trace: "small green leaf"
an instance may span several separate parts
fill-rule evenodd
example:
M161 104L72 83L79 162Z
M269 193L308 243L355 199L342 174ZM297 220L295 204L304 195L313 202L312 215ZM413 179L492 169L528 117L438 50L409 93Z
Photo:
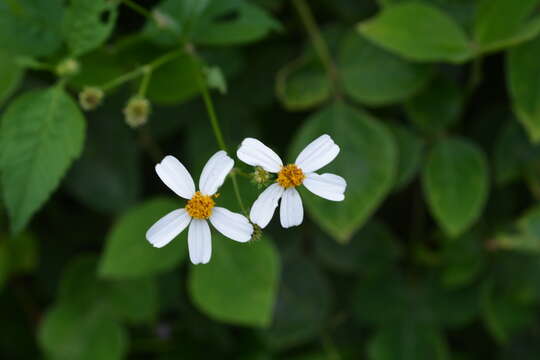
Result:
M323 329L330 313L332 296L330 285L323 272L312 262L298 252L298 250L285 255L280 285L273 318L271 326L263 332L263 338L268 345L274 349L284 349L302 344L316 337Z
M380 46L411 60L424 61L447 61L455 63L461 63L474 56L474 51L465 33L455 21L443 12L432 6L415 1L386 7L374 18L358 25L359 31L366 37Z
M16 63L14 55L11 54L0 49L0 108L4 102L19 86L24 74L23 68Z
M375 45L356 32L351 32L342 40L339 52L339 68L345 90L351 97L360 102L370 105L385 105L395 103L406 99L420 90L428 83L432 73L432 66L424 64L411 63Z
M427 202L434 217L447 234L452 237L457 237L471 226L479 217L484 207L488 193L488 170L486 158L482 151L474 144L462 139L452 138L440 142L431 150L425 167L423 171L423 187Z
M33 56L45 56L50 55L59 49L62 41L61 32L61 25L64 11L63 6L64 0L4 0L0 2L0 44L2 44L2 49L14 54Z
M406 127L399 125L393 124L389 127L393 134L398 148L398 166L395 183L396 190L402 189L411 182L418 172L422 159L424 144L420 137Z
M518 44L534 37L540 32L540 17L536 16L531 19L531 15L537 7L539 0L522 0L518 1L510 0L479 0L474 29L474 38L483 52L490 51L495 51L500 49Z
M514 229L497 234L494 240L498 248L520 251L527 253L536 254L540 253L540 206L527 211L526 213L517 220Z
M187 230L165 247L159 249L153 247L145 238L146 231L158 220L171 211L184 206L178 201L164 198L155 198L131 209L120 217L107 236L105 250L100 261L99 272L102 277L112 279L145 277L161 273L170 270L182 262L187 252L186 234Z
M341 202L328 201L301 189L303 200L308 212L319 225L337 240L341 242L347 242L352 236L365 222L383 200L392 187L397 166L397 151L392 135L378 120L365 113L341 103L337 103L325 108L308 119L299 131L293 141L290 153L290 160L293 161L303 148L316 138L325 133L329 134L340 147L341 152L331 164L318 172L321 173L333 173L343 177L349 183L345 193L345 200Z
M111 34L116 22L117 14L117 5L114 1L104 0L70 0L65 14L63 26L63 33L70 51L73 56L78 56L88 52L98 47L104 43Z
M472 231L455 239L446 239L445 237L441 253L442 262L441 281L444 286L451 289L467 285L474 281L480 274L486 264L486 257L484 245L482 239L477 232Z
M278 72L276 83L276 92L279 99L287 110L292 111L306 110L318 106L330 97L331 92L329 80L321 63L316 59L308 59L304 57L287 64Z
M32 91L20 96L12 102L3 115L0 130L0 166L2 185L5 201L10 217L13 232L18 232L24 228L32 216L46 201L57 186L74 159L80 155L84 143L85 121L78 107L60 86L56 86L48 89Z
M526 129L532 142L536 143L540 142L540 64L537 60L540 55L540 37L519 46L512 48L507 55L507 80L510 93L512 100L513 109L518 119Z
M226 238L213 231L212 236L212 259L208 264L191 267L188 283L190 295L194 303L203 313L216 320L232 324L260 327L267 327L271 321L276 297L280 266L278 255L270 240L266 237L258 241L242 244Z
M464 98L461 90L455 82L444 77L440 76L416 95L405 103L405 110L410 121L421 131L429 135L439 134L443 132L453 125L458 121L462 111Z

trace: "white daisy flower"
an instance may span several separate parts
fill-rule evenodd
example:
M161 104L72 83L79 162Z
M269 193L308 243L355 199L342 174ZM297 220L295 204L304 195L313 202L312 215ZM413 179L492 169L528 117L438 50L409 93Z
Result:
M280 157L272 150L255 138L245 138L237 152L238 158L249 165L261 167L268 172L277 173L277 178L276 182L263 191L253 205L250 212L250 220L262 228L266 227L270 221L281 197L280 220L284 228L300 225L303 220L303 207L300 195L295 188L303 184L309 191L323 198L334 201L343 201L347 182L340 176L328 173L320 175L315 172L331 162L338 154L340 150L329 135L324 134L306 146L298 156L293 164L284 165Z
M179 160L172 156L168 155L161 162L155 166L155 170L162 181L174 192L179 196L188 200L187 205L183 208L175 210L166 215L156 222L146 233L147 240L154 246L159 248L165 246L185 229L189 224L188 237L188 246L190 258L193 264L205 264L209 262L211 255L211 236L208 221L220 232L225 236L235 241L246 242L250 240L253 232L253 227L245 216L230 211L222 207L215 206L214 198L218 189L223 183L234 165L233 159L228 156L225 151L219 151L210 158L202 170L199 182L200 191L196 191L193 179L189 173Z

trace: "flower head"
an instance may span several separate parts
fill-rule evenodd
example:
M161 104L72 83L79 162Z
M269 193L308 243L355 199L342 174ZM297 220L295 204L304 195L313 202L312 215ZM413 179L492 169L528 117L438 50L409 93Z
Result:
M130 99L127 104L123 111L125 116L125 120L128 125L133 128L136 128L146 123L151 110L151 105L149 101L145 98L139 97L135 97Z
M270 221L278 205L278 201L281 199L280 217L281 225L285 228L300 225L303 220L303 207L301 199L296 187L303 185L314 194L332 201L343 201L347 182L340 176L328 173L320 175L314 172L330 163L338 154L340 149L334 142L330 136L325 134L314 140L299 154L294 163L285 165L277 154L257 139L245 138L237 152L238 158L249 165L258 166L269 172L277 174L276 182L263 191L253 205L250 212L251 221L262 228L266 227Z
M80 91L79 98L79 102L82 108L87 111L92 110L96 108L100 105L102 101L104 96L104 92L100 89L95 87L85 87L81 93Z
M146 233L147 240L155 247L163 247L176 237L189 225L188 236L188 248L191 261L195 264L208 263L211 256L211 236L208 221L221 233L228 238L241 242L246 242L251 239L254 229L246 217L242 215L217 206L214 199L218 196L217 191L233 167L234 161L223 151L219 151L210 158L204 167L199 180L199 191L196 191L193 179L189 173L179 160L172 156L166 156L155 168L160 179L174 192L179 196L187 200L185 208L174 210L156 222Z

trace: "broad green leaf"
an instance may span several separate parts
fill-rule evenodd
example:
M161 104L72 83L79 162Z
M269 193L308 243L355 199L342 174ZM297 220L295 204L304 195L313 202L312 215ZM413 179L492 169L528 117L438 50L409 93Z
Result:
M186 101L198 94L200 88L197 77L197 72L201 71L195 60L190 55L182 55L176 59L161 66L157 70L153 72L147 91L147 97L153 102L160 104L168 105L175 104Z
M317 172L322 173L333 173L343 177L349 183L345 193L345 200L341 202L328 201L301 189L303 201L308 212L319 226L340 242L346 242L351 238L355 231L361 227L384 199L394 184L397 165L397 152L393 137L389 131L376 119L367 114L342 103L336 103L325 108L308 119L300 129L293 141L289 157L292 162L305 146L322 134L328 133L341 148L341 152L331 164Z
M451 138L439 142L431 151L428 157L427 162L423 170L423 186L426 200L435 219L447 234L452 237L457 237L471 226L478 218L482 212L487 199L489 186L488 181L488 170L486 158L482 151L474 144L463 139Z
M94 49L103 44L111 34L116 22L118 4L113 1L105 0L70 0L66 9L63 26L63 34L72 55L78 56Z
M437 77L430 85L426 87L415 96L405 102L405 110L410 121L421 131L429 135L440 134L452 126L458 121L463 109L464 96L461 90L455 82L444 77Z
M336 242L322 234L316 237L316 252L319 258L329 267L340 272L347 273L356 273L372 275L385 271L393 266L397 261L401 253L401 249L394 236L390 231L383 223L376 221L371 221L364 226L360 231L355 234L349 243L345 244L341 244Z
M399 190L403 188L411 182L417 174L422 160L424 144L421 138L404 126L394 124L389 127L394 136L398 150L398 167L394 185L396 190Z
M40 345L44 351L51 359L74 360L118 360L123 359L127 352L127 336L124 330L114 319L108 310L102 306L86 309L81 309L69 303L60 303L46 313L40 326L38 338Z
M275 20L264 10L244 0L233 0L227 1L211 0L200 18L195 21L191 35L194 42L199 44L208 45L228 45L249 43L260 39L264 37L271 31L280 29L281 25Z
M89 115L89 119L86 145L81 158L76 161L67 176L65 184L70 192L83 204L98 211L107 212L118 212L126 210L136 203L140 193L141 183L140 155L136 140L132 131L121 121L110 121L117 115L119 103L110 104L106 103L104 107L99 108Z
M305 57L293 61L284 66L278 73L276 80L276 92L279 99L287 110L292 111L306 110L315 107L328 99L331 94L330 82L322 65L317 59L306 59Z
M455 239L449 239L445 238L443 241L441 255L442 262L441 277L441 281L444 286L451 289L467 285L477 279L481 272L485 268L486 262L486 255L483 240L478 232L472 231Z
M78 107L59 85L45 90L37 90L23 94L12 102L3 115L0 130L0 167L3 193L10 218L13 232L18 232L24 228L32 216L47 200L57 186L74 159L80 155L84 143L85 121Z
M368 345L368 354L370 360L446 360L450 359L449 350L444 336L437 327L420 322L414 319L405 319L393 324L388 325L379 329Z
M344 88L348 95L359 102L371 105L385 105L399 102L408 98L423 88L430 79L432 72L431 65L411 63L375 45L356 32L351 32L342 40L339 51L339 68Z
M61 33L62 35L61 25L63 17L63 0L2 0L0 3L0 44L2 44L2 49L14 54L34 56L45 56L50 55L60 48L62 40Z
M102 277L113 279L147 277L170 270L181 263L187 254L186 231L164 248L154 248L145 238L146 231L158 220L173 210L185 206L178 201L166 198L153 198L131 209L118 219L107 236L105 250L100 260L99 273Z
M116 78L128 71L123 64L121 60L125 60L124 55L120 52L112 50L108 48L100 48L95 51L84 55L78 58L80 65L80 71L72 77L69 78L69 84L75 86L77 90L80 90L87 86L99 87ZM112 93L116 89L109 89L108 94Z
M474 29L474 37L475 41L483 52L497 50L514 45L532 38L536 36L540 31L540 17L536 16L531 19L531 15L535 10L538 4L539 0L522 0L518 1L510 0L479 0Z
M419 2L408 2L384 8L375 18L359 24L358 29L367 38L380 46L411 60L424 61L446 61L456 63L461 63L474 56L474 50L464 32L457 23L443 12L432 6Z
M280 266L278 255L270 240L266 237L257 241L242 244L224 237L213 231L212 236L212 258L209 264L191 267L188 282L190 296L195 305L204 313L215 320L227 323L257 327L267 327L271 322L276 297Z
M319 268L304 256L295 251L285 255L283 262L283 268L278 296L276 302L273 319L270 327L263 332L263 338L270 347L276 349L284 349L302 344L316 337L323 329L330 313L332 296L329 282Z
M17 64L14 55L0 49L0 108L4 102L19 86L24 74L23 68Z
M527 131L532 142L536 143L540 142L540 65L537 60L540 55L540 36L538 38L519 46L513 48L508 52L506 62L507 67L506 69L508 86L512 100L513 108L515 114Z

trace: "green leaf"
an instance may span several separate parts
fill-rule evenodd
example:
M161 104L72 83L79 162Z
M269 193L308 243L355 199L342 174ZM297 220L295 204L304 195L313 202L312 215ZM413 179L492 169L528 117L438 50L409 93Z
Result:
M74 159L80 155L84 143L85 121L78 107L60 86L56 86L48 89L29 92L22 95L12 102L3 115L0 130L0 166L2 187L11 223L12 231L18 232L24 228L32 216L46 201L57 186Z
M0 108L4 102L19 86L24 75L24 71L22 67L16 64L14 56L11 54L0 49Z
M486 258L483 240L476 231L472 231L456 239L444 239L441 255L442 262L441 279L442 284L448 288L455 288L470 284L480 275L486 264Z
M61 32L61 26L63 15L63 0L4 0L0 2L0 44L2 44L2 49L14 54L34 56L45 56L50 55L59 49L62 41Z
M26 232L16 236L0 236L0 264L1 271L6 275L12 274L27 273L33 272L38 265L38 248L35 237L31 234Z
M359 31L370 40L382 47L411 60L424 61L446 61L456 63L461 63L472 57L474 53L465 33L454 20L436 8L420 2L407 2L385 8L374 18L358 25Z
M69 191L83 204L98 211L107 212L122 212L135 204L140 194L141 183L140 154L132 131L121 121L111 121L118 111L118 103L113 104L105 103L105 107L97 109L95 113L89 114L89 120L86 145L81 158L75 162L66 179L66 185Z
M170 212L183 206L178 201L165 198L153 198L131 209L119 218L107 236L105 250L100 260L99 271L101 277L115 279L145 277L161 273L170 270L181 263L187 254L186 231L164 248L154 248L145 238L146 231L158 220Z
M488 170L486 158L481 149L474 144L463 139L452 138L439 142L431 151L423 172L423 186L425 195L432 214L444 231L451 237L457 237L471 226L479 217L484 207L488 193Z
M430 85L426 87L415 96L405 103L405 110L410 121L421 131L429 135L440 134L456 123L459 119L463 108L464 97L462 92L455 82L439 75Z
M517 220L515 226L511 231L507 231L497 234L494 240L496 245L498 248L507 249L518 251L522 251L526 253L536 254L540 253L540 207L536 207L529 210Z
M104 0L70 0L65 14L63 26L63 34L70 50L73 56L78 56L88 52L98 47L104 43L111 34L116 22L117 14L117 5L114 1Z
M332 163L319 172L327 172L336 174L343 177L349 185L345 193L345 200L341 202L328 201L301 189L303 200L308 212L319 226L340 242L347 242L352 236L368 219L392 188L397 164L397 152L392 135L381 123L366 113L357 110L342 103L336 103L325 108L308 119L300 129L293 141L290 153L290 160L295 159L304 147L322 134L328 133L341 148L341 152Z
M271 326L263 332L263 337L266 343L273 349L284 349L302 344L314 338L321 332L325 325L331 309L331 290L330 285L324 274L315 264L297 251L287 254L284 258L283 270L273 318Z
M428 82L432 73L432 66L424 64L411 63L375 45L356 32L351 32L341 41L339 52L339 67L345 91L355 100L370 105L385 105L403 101L423 88Z
M242 44L256 41L263 38L272 30L281 30L280 24L275 20L265 11L258 7L243 0L233 0L227 1L211 0L200 18L195 21L192 32L192 38L195 43L205 45L225 45Z
M38 340L45 353L52 359L79 360L118 360L123 359L127 352L127 336L124 330L112 317L109 311L103 307L97 307L83 310L68 303L60 303L46 313L39 330Z
M196 96L199 92L199 86L196 72L201 71L196 61L190 55L183 55L161 66L153 73L147 91L147 97L153 102L164 105L169 105L184 102Z
M535 10L538 4L539 0L522 0L517 2L513 0L480 0L478 6L474 31L474 38L483 52L490 51L494 51L520 43L536 36L540 31L540 17L536 16L531 19L531 15Z
M328 99L331 94L331 90L329 80L321 63L316 59L308 59L304 57L287 64L279 70L276 80L276 92L279 99L287 110L292 111L306 110L315 107Z
M532 142L536 143L540 142L540 65L537 60L540 53L540 36L538 38L519 46L513 48L508 52L506 64L507 80L510 93L512 100L513 109L518 119L526 129Z
M424 144L421 138L404 126L393 124L389 127L393 134L398 148L398 166L396 178L394 187L398 190L402 189L412 181L418 172L422 159Z
M355 234L349 243L345 244L338 243L327 237L322 234L316 237L316 252L319 258L329 267L340 272L347 273L357 273L371 275L380 273L392 267L397 261L401 254L401 249L394 236L387 227L383 223L376 221L371 221L364 226L360 231Z
M189 292L193 302L202 312L215 320L232 324L260 327L265 327L270 324L277 292L277 288L280 266L278 255L270 240L266 236L261 240L243 244L225 238L214 231L212 235L212 260L204 266L195 266L191 268L188 281Z
M101 48L77 58L80 65L80 71L72 77L69 78L69 85L73 86L79 91L86 86L94 86L99 87L127 72L127 69L124 68L121 60L125 60L123 54L112 50L108 48ZM108 94L116 90L116 88L108 90Z

